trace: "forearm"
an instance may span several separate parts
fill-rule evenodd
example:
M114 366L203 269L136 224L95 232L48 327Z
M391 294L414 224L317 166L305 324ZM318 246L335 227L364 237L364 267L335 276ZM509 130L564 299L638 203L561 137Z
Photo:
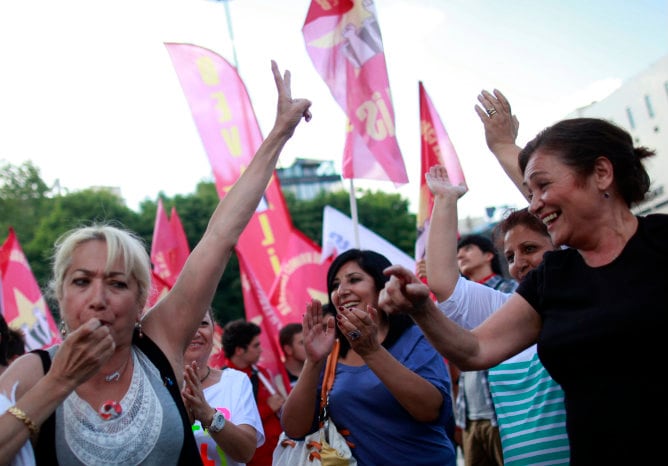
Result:
M17 400L14 406L23 412L32 423L39 428L71 392L64 384L55 383L43 376L38 382ZM3 460L0 464L8 464L19 451L27 440L31 439L31 434L25 422L19 419L13 414L6 411L0 418L0 456Z
M255 453L257 443L255 429L251 426L246 424L236 425L230 421L226 421L224 427L219 431L214 433L209 431L209 434L219 447L232 459L237 462L246 463L250 461Z
M523 181L523 177L519 167L518 158L521 148L516 143L498 143L490 147L490 148L503 170L520 191L525 198L528 199L528 193Z
M287 435L294 438L299 438L309 433L316 415L316 400L319 399L318 386L319 379L325 360L315 364L307 359L300 374L299 380L288 396L282 408L281 415L281 423Z
M462 370L477 370L486 368L478 357L480 348L478 340L474 334L453 322L444 315L433 301L425 300L421 307L412 312L411 316L433 347L443 356Z
M441 408L443 404L443 397L440 391L431 383L396 360L382 345L378 350L364 356L364 360L367 365L378 377L395 398L410 414L413 418L420 422L433 422L439 417Z
M439 301L443 301L451 295L456 285L459 275L457 260L457 240L458 224L457 195L452 194L435 196L427 242L426 257L427 278L429 287Z

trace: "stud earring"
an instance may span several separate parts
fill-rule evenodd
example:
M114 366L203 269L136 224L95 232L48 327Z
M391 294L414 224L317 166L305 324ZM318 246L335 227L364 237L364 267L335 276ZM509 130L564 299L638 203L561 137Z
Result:
M59 331L61 335L62 339L65 339L68 333L67 325L66 325L65 321L61 321L59 325Z
M607 191L603 193L603 197L606 199L609 199L610 197L609 191L608 193Z

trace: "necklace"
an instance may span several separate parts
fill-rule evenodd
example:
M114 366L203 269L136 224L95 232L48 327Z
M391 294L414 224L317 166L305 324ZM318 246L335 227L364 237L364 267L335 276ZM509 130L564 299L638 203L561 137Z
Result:
M208 366L207 367L207 372L205 376L199 380L201 384L202 383L209 377L209 376L211 372L211 368Z
M119 380L121 375L127 366L130 359L126 359L126 360L121 367L115 371L109 374L104 377L105 382L109 382L107 383L113 382Z

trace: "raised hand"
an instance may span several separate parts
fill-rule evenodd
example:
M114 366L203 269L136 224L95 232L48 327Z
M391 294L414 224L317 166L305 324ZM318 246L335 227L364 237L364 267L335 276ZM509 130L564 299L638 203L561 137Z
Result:
M307 306L306 312L303 317L303 330L304 344L307 358L316 363L324 359L331 351L336 335L334 327L334 316L323 313L322 304L317 299L313 299Z
M514 145L518 134L519 122L516 116L512 114L510 104L504 95L498 90L494 88L493 93L483 90L478 97L481 106L476 105L475 110L484 125L486 142L490 150L496 154L499 149L505 145Z
M458 198L462 197L466 193L468 189L466 185L462 183L458 185L453 185L448 177L447 171L443 165L433 165L425 175L426 182L430 190L434 196L450 196Z
M276 62L272 60L272 70L278 93L278 99L276 120L275 127L283 129L289 137L291 136L302 117L308 122L312 116L309 109L312 103L307 99L299 98L293 99L291 93L291 73L287 69L282 76Z

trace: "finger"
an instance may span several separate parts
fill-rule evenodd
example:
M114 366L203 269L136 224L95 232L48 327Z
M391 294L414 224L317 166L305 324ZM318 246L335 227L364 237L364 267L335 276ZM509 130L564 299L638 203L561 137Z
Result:
M475 111L478 115L480 119L483 123L485 123L489 120L489 116L487 114L479 105L475 105L474 108Z
M511 108L509 103L507 99L503 94L502 92L497 89L493 90L494 95L499 103L503 109L509 113L511 113Z
M291 74L289 70L285 70L283 80L286 96L291 99Z

